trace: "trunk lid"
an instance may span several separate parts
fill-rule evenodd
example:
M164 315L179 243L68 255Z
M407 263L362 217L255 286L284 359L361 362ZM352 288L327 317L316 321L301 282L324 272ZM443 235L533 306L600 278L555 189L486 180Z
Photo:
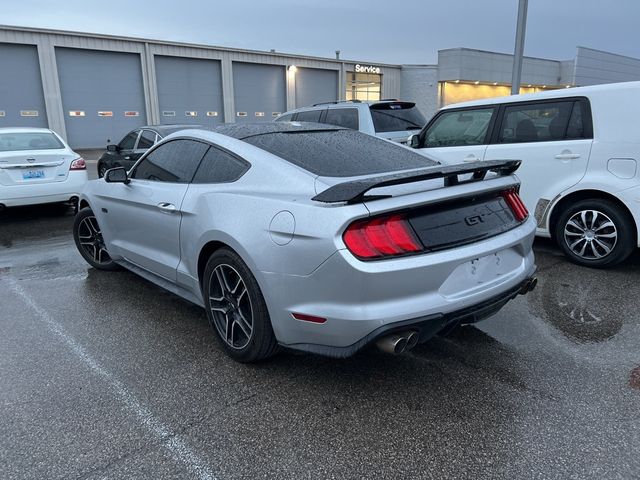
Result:
M11 151L0 152L0 185L5 186L61 182L67 179L71 162L79 156L71 154L67 149L58 149L45 151L39 150Z

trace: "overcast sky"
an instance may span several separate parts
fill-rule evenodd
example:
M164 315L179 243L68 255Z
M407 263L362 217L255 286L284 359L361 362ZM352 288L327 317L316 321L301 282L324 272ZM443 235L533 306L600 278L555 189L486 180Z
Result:
M64 0L58 3L47 0L4 0L0 20L3 24L121 35L263 50L275 49L281 52L333 57L336 49L342 50L341 58L391 63L436 63L438 49L464 47L511 53L513 49L518 0L367 0L209 0ZM577 45L640 57L640 0L530 0L525 47L525 55L557 59L572 59Z

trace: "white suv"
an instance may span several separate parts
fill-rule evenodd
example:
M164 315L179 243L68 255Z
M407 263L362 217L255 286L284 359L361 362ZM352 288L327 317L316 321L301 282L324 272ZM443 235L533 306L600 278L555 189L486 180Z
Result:
M345 127L375 136L401 143L406 144L408 136L419 132L426 123L425 119L413 102L404 102L396 100L384 100L373 102L363 102L356 100L349 101L327 102L289 111L277 117L274 121L300 121L322 123Z
M419 134L409 138L410 145L447 164L480 160L521 159L522 164L518 171L522 184L520 193L526 205L536 215L538 236L553 237L571 260L579 264L594 267L611 266L624 261L639 244L640 206L640 172L637 167L640 156L640 129L637 122L637 114L640 110L640 82L623 83L583 87L454 104L441 109Z

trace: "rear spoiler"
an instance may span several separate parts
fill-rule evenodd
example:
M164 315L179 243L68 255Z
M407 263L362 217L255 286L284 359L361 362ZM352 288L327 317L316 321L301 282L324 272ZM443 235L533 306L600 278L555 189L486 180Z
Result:
M447 166L440 165L423 169L349 181L334 185L312 198L312 200L327 203L336 203L340 202L357 203L364 201L366 193L371 189L416 182L439 178L445 178L445 186L450 186L483 180L489 171L495 172L500 176L510 175L518 169L521 164L521 160L494 160L490 161L478 161L471 163ZM470 173L474 174L470 179L460 180L457 176ZM380 198L382 196L373 196L368 199Z

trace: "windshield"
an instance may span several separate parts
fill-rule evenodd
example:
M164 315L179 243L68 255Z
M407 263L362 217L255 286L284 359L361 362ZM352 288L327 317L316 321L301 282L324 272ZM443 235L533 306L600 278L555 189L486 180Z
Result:
M58 138L53 133L47 132L18 132L14 133L0 133L0 151L13 151L36 150L61 149L65 148Z
M397 131L416 130L421 129L426 124L426 120L413 103L403 102L375 104L370 106L370 109L376 133Z
M433 166L437 163L406 148L357 131L344 129L340 130L292 131L261 134L244 138L244 141L280 157L317 175L332 177L346 177L389 172Z

